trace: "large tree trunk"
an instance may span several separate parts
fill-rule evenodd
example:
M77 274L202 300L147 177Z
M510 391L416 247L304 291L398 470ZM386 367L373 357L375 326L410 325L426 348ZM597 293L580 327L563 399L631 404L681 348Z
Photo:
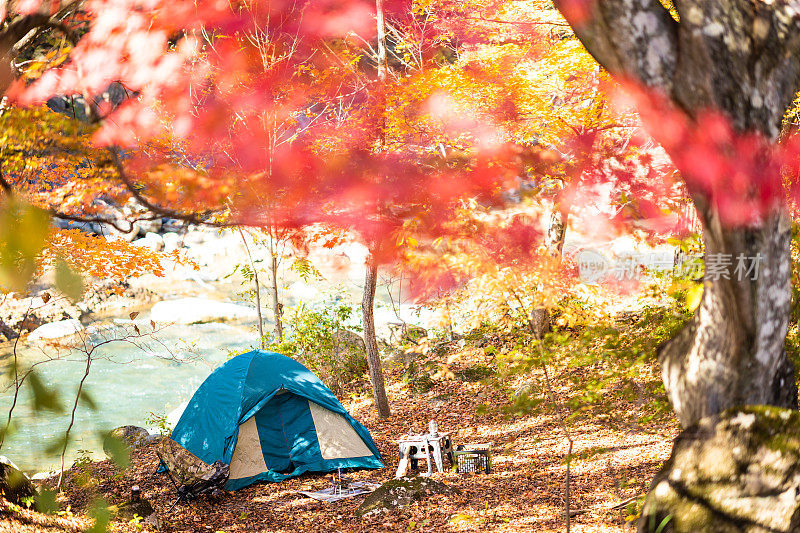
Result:
M698 419L736 405L761 404L796 407L797 393L793 366L784 353L784 339L787 331L791 296L789 254L790 231L788 218L778 213L758 229L723 230L714 220L705 227L706 264L714 261L713 254L734 258L726 273L730 279L705 279L703 297L691 321L676 337L663 345L659 351L663 379L680 422L685 428ZM735 271L740 254L751 267L750 258L762 257L754 280Z
M368 255L366 267L366 275L362 303L364 338L366 348L368 368L373 390L375 402L378 413L381 418L387 418L391 415L385 388L385 384L375 330L374 315L374 300L377 286L378 270L372 254Z
M662 92L691 117L708 108L724 112L739 131L758 131L774 142L780 136L783 114L800 88L800 19L794 15L795 2L777 0L773 2L674 0L680 22L676 21L658 0L599 0L583 13L575 0L556 0L555 4L564 14L589 52L614 75L637 79L650 89ZM787 215L778 207L759 225L747 228L723 226L712 200L687 181L688 188L702 220L707 262L721 253L733 260L727 277L706 271L703 298L690 323L658 352L665 384L681 424L687 426L701 417L741 404L769 404L796 408L797 394L793 367L783 350L790 305L789 266L789 226ZM734 270L740 253L746 258L762 257L756 279L741 278Z

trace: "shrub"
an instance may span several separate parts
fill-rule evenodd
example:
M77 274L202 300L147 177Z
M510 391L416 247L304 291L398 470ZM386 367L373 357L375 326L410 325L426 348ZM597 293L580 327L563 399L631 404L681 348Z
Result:
M290 311L287 323L287 334L283 341L274 340L268 344L267 348L298 360L319 376L334 393L338 394L342 392L347 384L364 379L367 371L366 352L363 338L352 330L361 331L361 326L351 324L352 319L357 315L347 300L339 296L331 299L319 308L310 308L302 304L298 307Z

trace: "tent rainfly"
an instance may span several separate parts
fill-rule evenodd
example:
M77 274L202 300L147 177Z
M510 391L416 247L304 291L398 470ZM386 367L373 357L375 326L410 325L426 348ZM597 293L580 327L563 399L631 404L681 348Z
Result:
M230 464L230 476L225 489L235 490L260 481L276 482L308 472L330 472L342 468L383 468L379 452L367 429L350 416L328 387L314 374L297 361L276 353L254 350L231 359L215 370L201 385L191 399L171 435L174 441L206 464L211 464L218 460Z

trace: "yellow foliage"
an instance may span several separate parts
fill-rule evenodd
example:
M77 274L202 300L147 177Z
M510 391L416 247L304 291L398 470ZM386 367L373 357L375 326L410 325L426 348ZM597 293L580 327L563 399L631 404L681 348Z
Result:
M42 269L55 264L56 258L61 257L80 273L91 277L121 280L146 274L153 274L160 277L164 275L162 260L169 258L184 263L188 262L175 254L166 254L155 252L147 248L133 245L121 240L108 241L104 238L92 236L77 230L54 230L41 260Z

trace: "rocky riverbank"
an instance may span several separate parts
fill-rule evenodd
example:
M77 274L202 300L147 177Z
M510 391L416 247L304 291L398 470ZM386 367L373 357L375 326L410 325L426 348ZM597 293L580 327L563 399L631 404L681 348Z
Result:
M128 233L124 233L107 224L86 224L60 223L59 227L79 229L107 239L123 239L135 246L143 246L158 252L165 252L163 262L164 276L149 274L121 281L106 279L88 280L86 292L81 301L73 302L61 295L45 280L39 280L27 294L8 293L0 296L0 343L12 341L21 335L23 340L50 339L73 333L82 325L160 306L154 319L185 324L214 321L255 321L256 315L252 295L245 297L240 294L253 288L241 275L241 266L249 264L249 260L241 235L235 231L188 225L168 218L135 222ZM329 286L344 283L355 294L363 276L364 247L355 242L331 250L321 247L310 251L309 260L325 277L324 285ZM287 250L280 271L282 297L288 305L317 300L322 297L321 285L304 280L287 268L293 261L291 250ZM261 290L265 319L271 315L267 302L271 301L266 267L269 263L266 251L248 239L253 259L263 274ZM117 226L127 227L123 218L135 215L127 206L120 211ZM181 264L174 262L166 253L177 251L190 261ZM384 321L393 321L392 313L387 310ZM34 332L43 326L48 326L48 331Z

